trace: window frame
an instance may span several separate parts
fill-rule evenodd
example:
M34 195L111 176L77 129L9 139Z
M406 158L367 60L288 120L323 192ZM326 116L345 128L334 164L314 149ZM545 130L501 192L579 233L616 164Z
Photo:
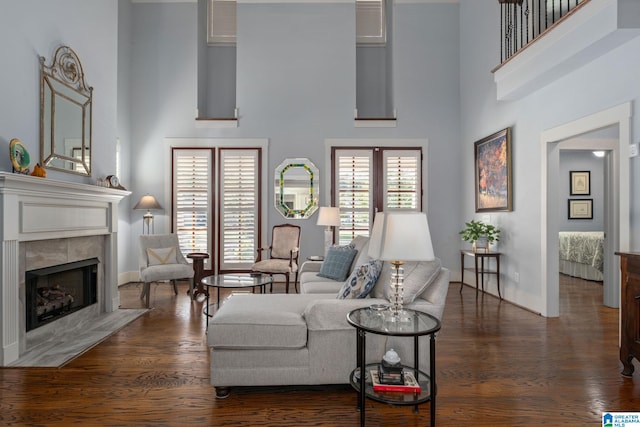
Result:
M156 230L160 226L160 232L168 233L173 231L173 212L172 193L173 177L172 148L190 148L194 149L209 148L216 150L220 148L260 148L260 164L265 165L268 161L268 154L269 140L265 138L202 138L168 137L163 139L163 147L164 169L172 172L164 180L163 187L165 192L160 192L157 197L162 206L166 207L166 218L171 210L171 216L167 220L156 223ZM269 217L263 213L268 212L267 197L261 196L259 203L259 230L257 238L259 247L267 240L266 231L266 222ZM205 274L218 274L217 255L218 247L215 243L205 266ZM266 184L270 181L266 174L267 168L263 167L259 172L259 191L263 194L267 194ZM216 242L218 238L218 224L216 216L212 234L212 241ZM212 212L218 212L218 197L213 198ZM218 156L216 156L215 167L218 171Z
M225 273L235 271L249 271L250 267L255 261L255 252L262 244L261 234L262 226L262 195L263 191L262 174L262 149L253 147L219 147L217 158L219 162L218 167L218 177L217 182L218 190L217 211L218 215L217 234L219 236L217 240L217 269L219 273ZM223 165L224 152L244 152L248 152L252 151L255 152L255 174L254 176L256 181L255 190L255 233L254 251L252 259L245 264L240 263L234 266L230 264L227 266L223 259L223 247L224 243L223 234L223 219L224 214L223 207L224 191L222 187L224 182L223 176L225 169Z
M211 224L215 224L216 209L212 209L212 202L215 198L215 187L213 187L215 172L215 167L216 153L214 147L171 147L171 232L179 234L178 230L177 217L178 214L176 181L177 177L176 162L176 156L178 152L190 152L201 151L209 154L208 163L209 168L208 173L209 185L207 193L208 208L207 211L207 235L206 252L211 254L213 249L213 236ZM211 266L211 257L205 261L205 268Z
M358 146L336 145L330 145L330 166L331 186L330 195L331 205L340 207L338 196L339 189L337 163L339 152L371 152L371 158L370 169L372 172L370 175L371 182L370 187L371 199L369 213L369 229L372 225L374 216L376 212L385 210L386 202L385 192L386 188L384 176L385 170L384 158L387 153L402 152L416 152L418 160L416 170L418 171L417 188L415 192L417 195L416 208L410 210L422 212L423 208L424 188L424 174L425 176L423 148L421 145L396 147L397 146L370 146L364 145ZM338 239L343 226L334 227L334 240L337 232ZM358 231L354 227L352 235Z

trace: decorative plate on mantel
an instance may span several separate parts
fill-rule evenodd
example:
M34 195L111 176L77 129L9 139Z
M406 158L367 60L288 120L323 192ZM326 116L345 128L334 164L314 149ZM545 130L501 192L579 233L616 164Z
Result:
M30 157L28 151L19 139L13 138L10 142L9 151L10 149L10 157L14 172L27 173L29 169Z

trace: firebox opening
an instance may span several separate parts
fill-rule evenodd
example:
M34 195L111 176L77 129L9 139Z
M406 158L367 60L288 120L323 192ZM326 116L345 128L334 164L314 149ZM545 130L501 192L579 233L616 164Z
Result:
M91 305L97 303L97 266L99 262L97 258L93 258L84 260L50 267L27 271L25 279L26 289L26 331L31 330Z

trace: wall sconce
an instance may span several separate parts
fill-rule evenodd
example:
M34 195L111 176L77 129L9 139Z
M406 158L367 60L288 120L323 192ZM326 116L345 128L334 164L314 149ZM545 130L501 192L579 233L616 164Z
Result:
M340 213L338 207L320 207L319 210L317 222L317 225L326 226L324 233L324 255L326 256L328 252L328 248L333 244L333 233L332 226L340 226Z
M143 196L133 209L136 210L148 210L143 216L143 234L145 234L145 225L146 227L146 234L155 234L154 226L153 221L153 214L149 211L154 210L161 210L162 208L154 196L148 194Z

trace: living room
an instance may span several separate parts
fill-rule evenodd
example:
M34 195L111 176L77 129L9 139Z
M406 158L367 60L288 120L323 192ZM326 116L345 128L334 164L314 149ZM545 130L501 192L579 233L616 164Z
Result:
M474 217L473 142L504 128L512 128L514 211L492 213L489 220L504 230L499 249L504 253L502 284L504 300L551 318L558 315L547 300L548 275L542 273L550 249L541 240L547 220L540 207L547 198L544 188L546 162L540 136L548 131L621 105L637 103L640 93L637 83L639 38L608 45L605 54L581 56L580 66L538 89L514 99L497 99L493 70L500 62L500 4L493 0L433 0L397 2L394 13L393 92L396 126L392 128L363 128L354 126L356 54L353 38L355 21L353 3L238 2L237 90L238 128L199 127L196 123L198 104L197 3L193 1L63 0L40 2L33 0L4 0L0 17L1 51L7 65L0 70L4 106L0 107L0 140L6 144L18 137L36 160L40 151L39 104L39 55L49 60L58 45L70 45L80 56L88 82L94 89L92 177L49 171L47 179L89 184L114 173L131 194L120 202L117 243L118 284L136 280L138 237L143 227L142 212L132 208L147 193L155 195L164 210L154 212L155 233L171 231L171 172L169 147L178 139L185 145L212 144L216 146L259 139L267 151L263 168L264 185L262 241L267 242L271 226L288 221L274 209L270 183L275 169L285 158L309 158L320 170L320 206L331 205L330 149L338 140L343 146L374 145L380 146L419 145L424 155L422 211L427 211L435 253L455 276L458 269L461 244L458 233L466 220ZM632 178L638 174L638 159L630 158L626 184L630 191L626 215L629 220L628 238L626 250L638 249L638 198ZM302 227L301 258L322 252L323 230L312 219L294 221ZM627 132L626 143L637 143L640 118L633 110L619 127ZM11 172L9 156L0 158L0 170ZM638 28L624 21L626 33ZM628 13L624 20L632 21L638 14ZM591 1L595 6L612 1ZM633 2L618 0L619 5Z

